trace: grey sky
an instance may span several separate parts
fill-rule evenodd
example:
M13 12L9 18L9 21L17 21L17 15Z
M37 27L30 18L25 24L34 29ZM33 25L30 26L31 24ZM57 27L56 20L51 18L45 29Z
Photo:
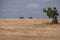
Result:
M35 18L37 17L41 18L41 17L45 18L43 17L48 17L44 14L43 14L42 10L44 9L42 8L52 7L56 6L54 7L57 7L59 13L60 11L60 5L59 7L60 0L0 0L0 17L7 18L9 17L12 18L10 17L15 18L13 17L17 18L22 16L23 17L30 17L31 16Z

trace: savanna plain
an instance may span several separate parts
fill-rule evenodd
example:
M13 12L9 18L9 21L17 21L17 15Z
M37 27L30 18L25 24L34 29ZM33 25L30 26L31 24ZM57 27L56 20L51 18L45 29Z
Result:
M31 19L25 18L26 19L13 18L0 18L0 40L60 40L60 19L58 19L59 24L50 24L52 20L53 19L43 18L38 18L40 19L35 18Z

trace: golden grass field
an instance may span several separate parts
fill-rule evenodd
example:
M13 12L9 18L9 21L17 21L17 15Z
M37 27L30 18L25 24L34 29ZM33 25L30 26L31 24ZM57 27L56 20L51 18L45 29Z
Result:
M54 25L48 23L52 22L51 21L51 19L42 18L38 19L26 19L12 18L0 18L0 40L60 40L60 24L53 24ZM60 23L60 19L58 19L59 23Z

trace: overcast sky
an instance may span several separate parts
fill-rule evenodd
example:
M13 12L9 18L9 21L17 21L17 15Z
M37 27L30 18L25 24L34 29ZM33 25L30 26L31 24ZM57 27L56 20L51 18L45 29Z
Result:
M46 18L47 17L46 14L45 14L41 11L43 11L43 8L53 7L57 7L59 14L60 12L60 8L59 3L60 5L60 0L0 0L0 18L13 18L24 17L28 17L41 18Z

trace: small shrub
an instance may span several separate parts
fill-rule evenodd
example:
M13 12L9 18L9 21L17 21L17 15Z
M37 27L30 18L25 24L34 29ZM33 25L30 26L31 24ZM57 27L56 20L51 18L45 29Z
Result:
M34 17L29 17L29 19L32 19Z
M18 18L23 19L25 17L20 17Z

